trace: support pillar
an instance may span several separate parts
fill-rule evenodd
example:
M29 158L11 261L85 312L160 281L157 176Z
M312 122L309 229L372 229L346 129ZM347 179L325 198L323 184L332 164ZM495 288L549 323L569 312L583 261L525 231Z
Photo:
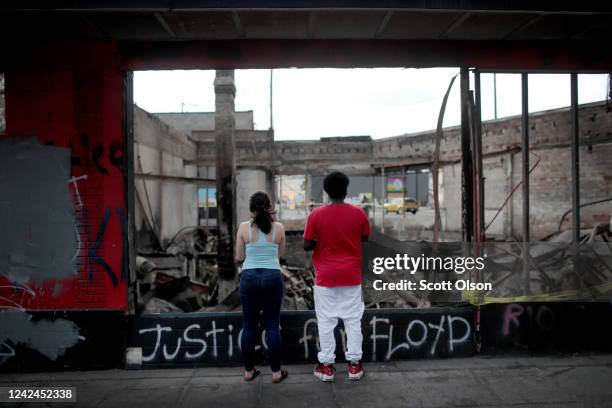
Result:
M529 255L530 229L530 212L529 189L529 121L528 98L528 73L521 73L522 102L522 139L521 143L522 161L522 203L523 221L522 225L523 245L523 270L524 294L529 296L530 292Z
M470 119L469 110L470 106L469 97L469 73L468 68L461 68L460 75L461 118L461 153L462 175L462 229L464 242L472 242L473 232L473 184L472 159L470 129Z
M572 127L571 150L571 174L572 214L572 236L574 244L580 242L580 185L579 162L579 130L578 99L578 77L576 73L571 73L571 121Z
M217 70L214 83L215 91L215 105L216 109L215 120L216 156L217 219L218 236L217 253L218 272L221 280L234 280L236 273L234 261L235 228L236 224L235 217L236 212L235 203L235 175L236 169L234 153L235 149L235 119L234 115L235 109L235 97L234 70ZM220 282L220 299L222 296Z

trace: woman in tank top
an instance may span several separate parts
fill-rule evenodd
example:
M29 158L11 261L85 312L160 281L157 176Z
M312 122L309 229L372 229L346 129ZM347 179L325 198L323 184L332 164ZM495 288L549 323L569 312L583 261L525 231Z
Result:
M285 232L282 224L273 220L274 211L268 194L264 192L257 192L250 197L249 205L252 218L248 221L241 223L238 229L236 241L236 262L243 262L240 278L240 294L243 316L243 330L241 340L241 347L245 368L244 379L251 382L260 372L254 367L255 353L261 312L263 312L262 326L266 333L266 341L272 373L272 382L279 383L288 376L288 371L281 369L280 311L283 294L283 285L280 269L279 257L284 256L285 246Z

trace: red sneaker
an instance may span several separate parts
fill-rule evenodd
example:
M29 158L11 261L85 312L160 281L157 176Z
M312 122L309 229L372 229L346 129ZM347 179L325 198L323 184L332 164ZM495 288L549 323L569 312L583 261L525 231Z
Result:
M348 364L348 368L349 380L353 381L357 381L361 379L363 377L364 373L362 366L360 362L349 362Z
M335 369L333 365L334 364L327 365L320 363L316 366L315 367L314 372L314 376L325 382L330 382L334 380L334 375Z

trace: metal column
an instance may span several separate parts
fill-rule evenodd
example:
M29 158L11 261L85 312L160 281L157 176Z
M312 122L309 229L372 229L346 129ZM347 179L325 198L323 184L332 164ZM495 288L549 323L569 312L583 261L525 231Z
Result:
M525 294L529 294L530 290L529 286L529 255L530 225L529 218L530 214L529 207L529 122L528 99L528 73L521 73L522 102L522 140L521 144L522 160L522 207L523 218L522 222L523 242L523 275Z
M376 212L375 209L376 205L376 201L375 194L376 196L375 188L375 184L376 174L375 172L372 176L371 197L372 207L372 211L371 215L372 219L372 227L375 228L376 224L375 216Z
M469 73L468 68L461 68L460 75L461 118L461 142L462 186L462 229L464 242L471 242L473 235L473 185L472 158L470 142L469 93Z
M571 161L572 165L571 174L572 186L571 184L572 196L572 236L575 243L579 242L580 238L580 189L579 166L579 133L578 100L578 78L576 73L571 73L571 120L572 128L571 151Z
M477 241L486 240L483 233L485 224L485 209L484 186L484 174L482 160L482 133L481 110L481 80L479 70L474 70L475 92L475 110L474 114L475 136L475 152L478 181L477 185L478 201L478 220Z
M385 172L384 165L382 165L381 168L381 203L382 201L381 218L382 222L381 223L381 234L385 232L384 226L384 222L385 208L384 209L385 201L385 193L386 189L385 176Z
M278 201L279 203L277 211L279 221L282 220L282 215L283 195L283 189L282 174L278 175L279 190L279 194Z
M128 281L128 309L130 313L134 313L137 305L138 295L136 268L136 234L135 211L135 199L136 191L134 169L134 159L135 155L134 151L133 82L133 71L128 71L123 73L123 110L124 116L123 127L125 151L124 160L124 166L125 170L124 179L124 183L127 211L123 216L126 227L127 236L123 243L123 252L129 256L123 258L124 267L127 272L127 276L121 276Z

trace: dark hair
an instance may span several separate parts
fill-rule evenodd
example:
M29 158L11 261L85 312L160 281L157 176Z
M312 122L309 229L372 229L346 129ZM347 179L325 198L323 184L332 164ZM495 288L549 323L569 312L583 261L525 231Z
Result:
M275 213L272 207L271 200L267 193L260 191L258 191L251 196L249 202L249 208L251 212L256 214L252 222L262 231L267 235L271 230L273 222L272 215Z
M349 184L349 179L345 174L341 172L335 171L325 176L323 183L323 186L325 191L331 199L344 199L347 194L347 188Z

